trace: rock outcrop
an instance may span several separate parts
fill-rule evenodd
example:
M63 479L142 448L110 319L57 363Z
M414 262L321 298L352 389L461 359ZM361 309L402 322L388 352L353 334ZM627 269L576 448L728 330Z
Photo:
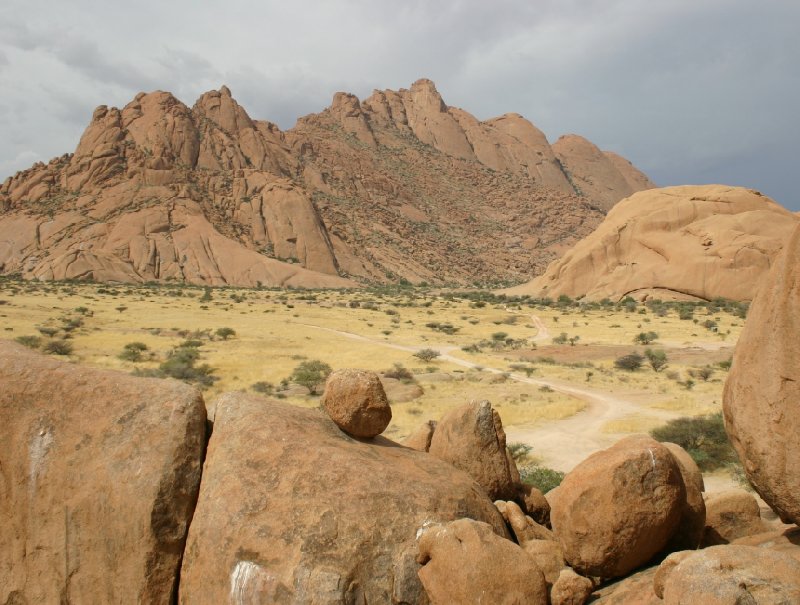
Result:
M0 345L0 577L0 603L168 603L177 584L181 555L198 491L205 443L206 411L199 392L180 382L130 377L123 374L76 366L32 353L24 347L2 341Z
M486 491L493 500L524 500L524 495L516 466L506 447L506 438L499 415L488 401L475 401L456 408L445 414L437 424L430 443L429 454L449 463L473 477Z
M221 603L234 593L240 602L303 603L361 602L372 603L425 603L425 594L417 576L417 532L426 526L466 517L489 523L485 528L510 545L503 519L478 485L465 474L427 454L407 449L380 436L368 441L355 440L338 429L322 411L302 409L239 393L228 393L217 401L213 435L209 443L199 498L187 541L181 574L180 603Z
M723 404L725 427L750 481L767 504L776 511L784 522L800 523L800 467L797 463L797 453L800 449L800 327L800 229L795 228L784 250L764 280L751 308L734 354L732 368L724 387Z
M555 298L562 295L590 300L633 298L708 300L721 297L736 300L752 300L770 267L798 224L798 217L763 195L743 188L710 185L671 187L639 192L618 203L594 232L577 244L560 259L549 266L544 274L524 285L509 289L506 293Z
M463 110L447 106L431 81L419 80L409 90L377 91L363 102L351 94L337 92L329 108L301 119L286 133L271 123L252 119L225 87L203 94L190 109L168 92L140 93L122 109L98 106L74 153L17 173L0 185L0 273L39 279L88 279L129 282L182 281L204 285L346 287L362 282L467 283L526 279L599 224L606 206L627 194L616 183L628 177L639 189L650 185L623 159L613 176L618 198L602 187L603 203L575 190L543 133L516 113L481 122Z
M418 573L432 605L495 603L499 605L548 605L548 595L544 577L532 558L519 546L496 535L489 525L467 519L462 519L443 525L430 527L423 532L419 540L419 551L418 562L423 565Z
M363 438L371 438L381 434L385 430L392 418L391 409L380 379L376 373L357 369L342 369L333 372L327 379L321 402L323 408L339 428L351 435Z
M686 498L686 492L678 465L670 451L650 437L633 436L624 439L608 449L593 454L568 473L558 488L558 497L551 501L551 524L569 565L581 574L610 578L621 576L646 562L663 548L675 532L681 518Z

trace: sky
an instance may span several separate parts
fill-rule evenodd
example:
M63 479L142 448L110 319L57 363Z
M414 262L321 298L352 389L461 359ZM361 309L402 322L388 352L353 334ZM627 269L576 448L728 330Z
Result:
M271 120L286 130L298 117L324 109L337 91L351 92L363 99L375 89L407 88L420 77L432 78L447 105L458 106L483 119L513 111L523 115L545 132L551 143L563 134L576 133L629 159L659 185L721 183L756 188L792 210L800 210L800 197L794 185L800 127L800 0L442 0L188 1L3 0L0 6L0 181L35 162L73 151L96 105L125 106L139 91L168 90L189 106L204 92L225 84L253 118Z

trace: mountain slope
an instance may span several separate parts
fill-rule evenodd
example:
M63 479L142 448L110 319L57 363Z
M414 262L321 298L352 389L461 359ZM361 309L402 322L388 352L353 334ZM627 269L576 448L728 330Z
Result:
M203 94L191 109L167 92L141 93L122 109L98 107L74 152L7 178L0 189L0 271L41 279L86 278L115 281L185 281L198 284L279 285L306 287L338 287L395 281L468 284L523 280L536 273L599 223L610 196L578 195L544 134L515 113L481 122L463 110L447 107L431 81L421 79L408 90L378 91L362 102L347 93L337 93L329 109L303 118L286 133L267 121L253 120L225 88ZM625 160L609 179L627 183L639 173ZM643 174L639 186L650 185Z

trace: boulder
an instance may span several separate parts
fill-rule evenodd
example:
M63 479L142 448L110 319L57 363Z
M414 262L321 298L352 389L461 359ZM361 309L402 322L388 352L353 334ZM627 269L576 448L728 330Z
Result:
M562 570L567 566L561 549L558 543L549 539L535 539L527 541L520 546L534 559L538 568L542 571L546 583L549 589L557 581Z
M506 447L506 437L499 414L493 409L488 401L473 402L458 407L445 414L438 423L430 444L429 454L449 463L472 476L487 492L492 500L522 500L522 488L516 466Z
M775 530L770 530L766 532L736 539L732 544L739 544L749 546L756 546L787 554L800 562L800 527L794 526L787 526L787 527Z
M703 496L704 483L702 475L697 465L688 453L676 443L662 443L666 449L672 454L678 464L686 492L682 513L678 526L666 547L666 551L675 551L696 549L702 541L706 523L706 508Z
M657 568L653 581L653 591L659 599L663 599L664 587L666 579L674 569L680 563L688 557L692 556L694 550L685 550L672 553L665 558Z
M542 492L538 489L531 486L523 485L524 501L527 514L535 521L539 524L545 526L549 526L550 520L550 505Z
M740 489L733 489L706 495L706 520L703 538L703 546L726 544L738 538L763 533L766 529L760 515L760 508L756 499L752 494Z
M657 567L650 567L610 584L603 586L593 593L592 605L663 605L663 601L654 593L653 586L654 577L657 571Z
M734 354L732 367L724 387L723 404L725 427L749 480L767 504L786 522L800 523L800 466L796 463L800 447L800 333L800 227L797 227L765 278L751 307Z
M364 438L372 438L382 433L391 421L392 415L390 406L379 377L376 373L357 369L341 369L331 373L326 382L321 402L323 408L340 429L354 436Z
M416 535L423 526L468 517L484 522L499 536L508 537L503 519L483 491L468 475L429 455L411 450L380 436L368 441L355 439L340 431L321 410L304 409L241 393L227 393L217 400L214 430L209 443L199 498L187 541L181 575L180 603L226 603L233 592L241 602L290 603L426 603L425 593L417 576Z
M505 502L499 501L494 503L510 527L518 543L522 545L531 540L553 540L554 538L551 531L537 523L523 512L519 505L512 501Z
M169 603L177 580L181 557L199 486L206 431L206 412L200 392L178 381L136 378L120 373L86 368L42 356L16 344L0 341L0 572L0 603Z
M467 519L460 519L445 525L434 526L425 530L420 537L418 562L424 566L418 572L432 605L464 604L547 605L548 596L544 578L533 559L519 546L498 536L489 525Z
M732 605L736 604L781 605L800 602L800 562L782 553L755 547L736 545L718 545L694 552L674 567L664 581L663 601L665 605L682 605L688 603L701 603L705 605Z
M403 445L417 451L428 452L437 423L432 420L430 420L423 423L409 436L403 441Z
M584 605L594 589L594 584L590 579L576 574L572 569L566 568L561 570L558 578L552 587L550 594L550 599L551 605Z
M582 462L566 476L559 487L558 497L551 501L551 524L569 565L582 574L608 578L620 576L645 563L665 546L675 531L682 516L686 493L678 464L668 449L648 436L631 436L620 441L610 448L596 453Z

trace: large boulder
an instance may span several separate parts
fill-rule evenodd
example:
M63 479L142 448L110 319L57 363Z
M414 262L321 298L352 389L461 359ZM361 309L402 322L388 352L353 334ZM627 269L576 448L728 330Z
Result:
M800 523L800 467L797 463L797 453L800 449L800 227L797 227L766 277L752 305L734 354L732 368L725 385L723 395L723 408L726 430L752 484L767 504L775 510L784 522Z
M683 605L689 603L701 603L705 605L731 605L738 604L781 605L800 602L800 562L782 553L758 547L735 545L719 545L700 550L681 560L669 573L664 581L663 598L664 605Z
M432 437L429 449L430 455L446 461L471 475L487 492L493 500L525 500L516 466L506 447L506 437L499 414L493 409L488 401L473 402L458 407L445 414L438 423Z
M593 593L592 605L663 605L663 601L654 593L653 583L658 567L650 567L610 584L601 587Z
M673 443L665 442L664 446L673 456L678 464L686 491L680 523L665 548L669 551L696 549L702 541L706 524L706 507L703 495L704 483L701 471L688 452L678 445Z
M508 537L503 519L480 487L464 473L429 455L405 448L380 436L368 441L354 439L338 429L322 411L299 408L241 393L228 393L217 400L214 431L210 439L198 503L187 542L181 576L180 603L225 603L233 592L242 603L424 603L428 601L418 577L416 533L426 525L467 517L487 522L499 536Z
M15 344L0 341L0 569L0 603L168 603L175 588L186 535L198 491L205 443L206 413L200 392L180 382L138 378L115 372L86 368L41 356Z
M425 530L420 537L418 562L422 564L419 575L433 605L448 605L454 603L465 605L489 603L507 605L548 605L548 594L544 577L532 557L519 546L498 536L489 525L468 519L461 519L445 525L431 527Z
M738 538L759 534L767 529L760 516L760 509L757 499L750 493L741 489L734 489L712 493L706 496L706 521L703 539L703 546L709 546L729 543Z
M321 402L323 408L339 428L356 437L369 438L379 435L385 430L392 418L391 409L379 376L373 372L356 369L342 369L333 372L327 379Z
M551 502L551 524L569 565L581 574L608 578L620 576L645 563L663 548L676 530L684 509L686 492L679 467L673 455L657 441L645 436L631 436L620 441L608 449L595 453L581 463L566 476L558 488L558 497Z

